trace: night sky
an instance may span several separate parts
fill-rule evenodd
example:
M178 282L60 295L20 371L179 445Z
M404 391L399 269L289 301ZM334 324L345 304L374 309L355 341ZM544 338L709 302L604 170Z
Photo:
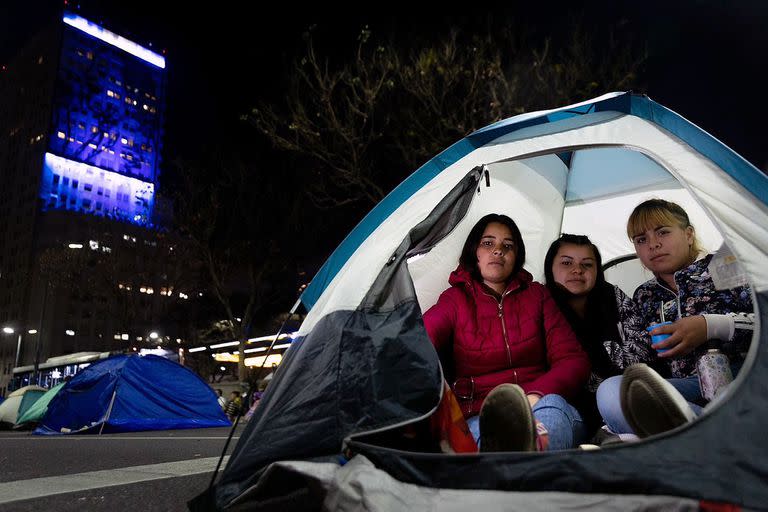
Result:
M674 1L626 2L593 1L582 7L576 2L506 2L503 8L484 7L482 12L468 13L479 4L470 3L448 11L440 4L411 11L413 3L380 2L373 8L368 1L354 12L325 2L308 8L294 2L213 2L185 9L160 5L158 0L107 1L83 0L68 3L72 9L116 32L158 51L167 49L168 81L165 159L192 153L204 143L234 137L247 144L256 135L239 123L238 118L261 98L278 98L291 60L302 48L301 34L309 25L317 25L316 39L341 54L350 49L361 26L368 24L375 34L386 34L405 45L421 37L447 32L452 25L471 30L490 17L527 24L543 37L556 34L579 16L587 28L623 22L648 43L648 89L642 92L706 129L761 169L768 169L768 146L763 123L768 114L768 103L765 99L768 56L768 1ZM43 20L46 13L54 13L61 2L41 0L1 0L0 5L0 65L9 61L24 39Z

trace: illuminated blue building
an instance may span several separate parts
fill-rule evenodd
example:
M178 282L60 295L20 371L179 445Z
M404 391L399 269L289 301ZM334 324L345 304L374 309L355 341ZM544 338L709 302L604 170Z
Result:
M159 322L176 301L188 299L174 281L175 269L185 263L174 260L174 243L158 218L168 219L169 204L157 196L161 164L166 77L165 57L74 14L59 11L39 33L30 36L27 45L9 65L0 68L0 301L0 333L0 395L5 392L14 367L43 362L49 357L78 352L123 350L137 343L149 329L164 328ZM66 272L81 280L74 286L56 290L55 279ZM100 258L102 271L100 288L93 285L94 261ZM73 254L71 247L79 247L80 268L65 268ZM133 312L134 318L120 318L121 309Z
M74 14L65 13L63 35L56 88L52 108L52 119L39 193L43 210L71 210L144 225L151 225L156 183L158 177L161 145L165 58Z

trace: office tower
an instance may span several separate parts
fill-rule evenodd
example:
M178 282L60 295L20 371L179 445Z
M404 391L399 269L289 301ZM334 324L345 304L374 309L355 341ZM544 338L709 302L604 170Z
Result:
M66 12L34 37L0 73L0 279L0 352L0 392L4 391L14 366L35 364L53 356L76 352L128 349L162 326L156 325L178 301L188 297L178 286L181 263L175 260L175 245L158 214L170 208L156 197L161 160L166 74L165 57L71 12Z

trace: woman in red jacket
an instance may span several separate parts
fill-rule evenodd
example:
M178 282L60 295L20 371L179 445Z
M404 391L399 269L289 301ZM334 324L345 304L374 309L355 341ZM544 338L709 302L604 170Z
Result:
M548 450L572 448L583 440L584 426L578 412L566 401L576 395L586 382L590 372L589 360L547 289L522 268L525 260L525 247L518 227L509 217L492 213L482 218L472 229L464 245L458 267L449 277L450 288L442 293L436 304L424 314L424 323L429 336L439 353L448 353L453 362L454 390L472 432L483 451L531 451L537 448L537 434L548 433Z

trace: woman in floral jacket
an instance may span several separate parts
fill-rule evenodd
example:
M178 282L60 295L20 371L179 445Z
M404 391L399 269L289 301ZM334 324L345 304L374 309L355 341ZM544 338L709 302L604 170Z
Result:
M666 320L673 323L652 329L650 335L669 334L668 338L652 346L658 353L658 358L668 363L672 378L666 381L687 401L694 415L699 414L704 403L696 373L696 359L713 345L729 356L733 372L738 372L751 342L753 332L754 314L751 290L747 285L718 291L709 272L712 254L697 260L701 252L695 232L685 211L677 204L659 199L652 199L638 205L628 220L627 232L642 263L656 276L639 287L634 295L643 323L650 326ZM606 423L615 433L633 431L620 407L621 377L613 377L603 383L597 392L598 405ZM664 388L659 379L642 370L655 389Z

